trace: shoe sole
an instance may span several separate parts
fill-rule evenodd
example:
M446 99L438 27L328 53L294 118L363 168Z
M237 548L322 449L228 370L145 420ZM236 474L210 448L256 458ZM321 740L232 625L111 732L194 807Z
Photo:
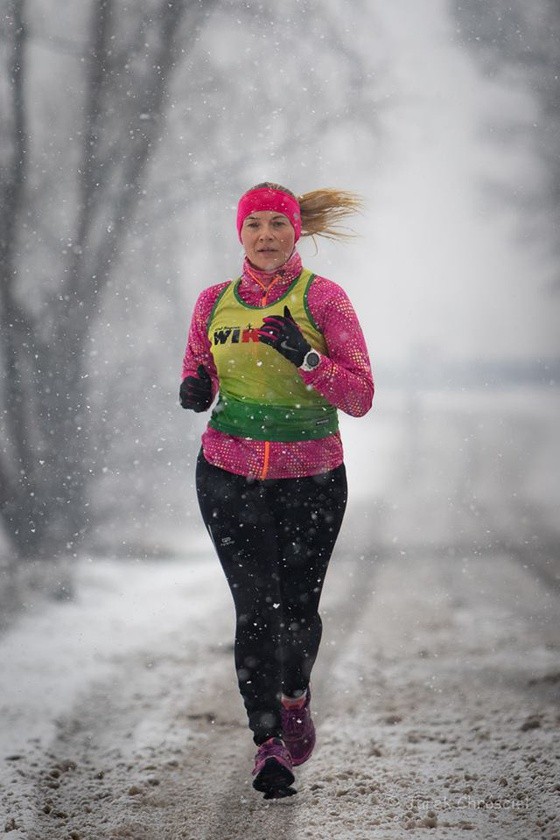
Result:
M264 765L253 781L253 786L255 790L265 793L269 793L289 788L295 780L293 773L284 765L275 758L271 757L266 760Z

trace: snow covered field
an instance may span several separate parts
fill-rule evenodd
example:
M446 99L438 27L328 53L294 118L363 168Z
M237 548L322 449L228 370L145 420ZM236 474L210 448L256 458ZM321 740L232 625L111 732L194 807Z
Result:
M297 771L297 797L266 803L250 785L253 748L234 680L231 648L233 613L228 592L202 529L191 533L185 558L144 562L83 558L78 567L75 601L31 607L0 640L0 778L3 827L11 840L160 840L307 838L346 840L407 838L411 836L501 838L559 838L560 608L558 581L558 394L515 392L501 395L387 395L369 420L344 422L352 493L347 521L327 579L323 603L324 639L314 678L314 704L319 744L311 761Z

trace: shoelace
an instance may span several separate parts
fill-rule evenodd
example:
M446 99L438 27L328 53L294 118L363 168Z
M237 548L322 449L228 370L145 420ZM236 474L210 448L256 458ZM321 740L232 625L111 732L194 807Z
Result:
M285 760L289 760L289 753L286 746L282 742L278 743L270 743L266 742L260 746L256 758L259 760L274 757L281 758Z

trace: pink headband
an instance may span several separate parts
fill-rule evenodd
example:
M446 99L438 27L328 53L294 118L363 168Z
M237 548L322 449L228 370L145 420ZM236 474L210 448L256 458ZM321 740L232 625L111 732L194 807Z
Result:
M247 191L238 202L237 219L237 226L238 234L241 241L241 229L245 218L253 212L264 211L274 211L286 215L295 230L295 242L299 239L301 232L301 219L299 203L295 197L282 191L266 187Z

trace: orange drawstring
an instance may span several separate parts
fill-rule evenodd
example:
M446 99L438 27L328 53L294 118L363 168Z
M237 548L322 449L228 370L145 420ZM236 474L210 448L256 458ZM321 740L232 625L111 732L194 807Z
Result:
M245 270L249 275L260 287L263 291L262 296L260 302L260 306L265 307L268 302L268 295L273 286L277 283L276 282L282 279L282 275L275 275L267 287L261 281L256 274L254 274L247 266Z
M266 478L268 473L269 466L270 452L270 441L264 441L263 464L262 470L260 476L261 481Z

